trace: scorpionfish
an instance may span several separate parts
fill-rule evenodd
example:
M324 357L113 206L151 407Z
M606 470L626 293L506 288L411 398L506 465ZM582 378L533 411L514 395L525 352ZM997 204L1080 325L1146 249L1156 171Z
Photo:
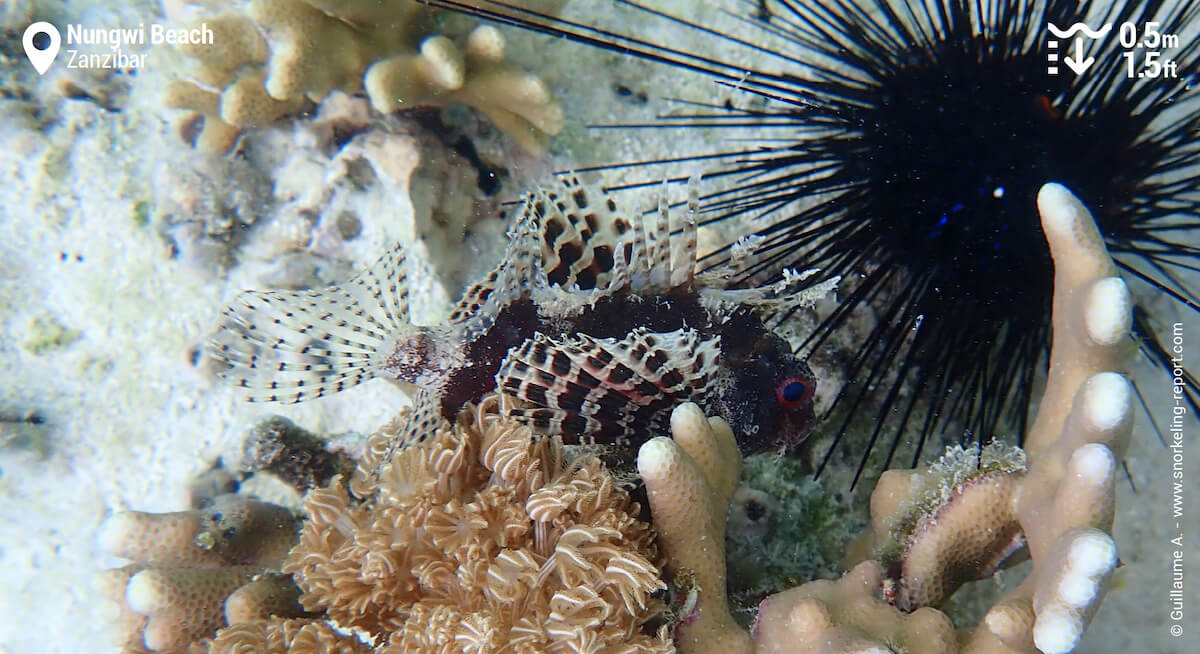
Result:
M507 402L504 412L541 432L561 434L566 442L632 445L666 431L673 406L691 400L730 423L744 451L786 450L804 440L813 426L816 381L810 369L765 322L772 316L812 302L831 290L837 279L800 289L807 275L788 274L784 282L757 288L727 288L728 269L698 273L696 183L691 183L685 216L671 210L663 192L649 210L631 212L602 188L567 177L525 195L508 233L509 240L500 264L467 290L442 325L414 325L409 316L409 290L417 262L397 245L377 262L346 283L311 291L243 292L225 311L209 349L223 366L221 374L257 401L298 402L340 391L377 376L412 385L448 419L466 404L497 390L519 401Z

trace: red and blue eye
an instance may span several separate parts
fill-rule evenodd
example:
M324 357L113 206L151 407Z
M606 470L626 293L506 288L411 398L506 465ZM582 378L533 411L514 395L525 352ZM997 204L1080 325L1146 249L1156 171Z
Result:
M796 409L806 404L812 397L816 385L813 380L801 377L791 377L783 380L777 387L776 392L779 405L786 409Z

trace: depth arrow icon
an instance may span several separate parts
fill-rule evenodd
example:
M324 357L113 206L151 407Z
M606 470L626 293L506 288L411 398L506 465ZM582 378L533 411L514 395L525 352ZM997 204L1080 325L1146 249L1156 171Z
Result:
M1078 76L1085 72L1095 61L1095 57L1088 57L1082 60L1083 38L1074 38L1074 50L1075 56L1073 59L1070 55L1063 57L1063 62Z

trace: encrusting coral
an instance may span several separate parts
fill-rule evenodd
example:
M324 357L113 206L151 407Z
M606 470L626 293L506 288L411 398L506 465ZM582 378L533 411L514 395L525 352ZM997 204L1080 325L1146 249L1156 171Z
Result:
M993 442L979 451L952 445L940 459L923 469L886 471L872 494L871 525L847 558L848 563L856 563L866 556L873 556L890 574L886 590L889 600L903 611L939 604L965 582L990 576L1024 545L1024 535L1012 499L1027 469L1025 452L1014 446ZM978 529L978 524L990 525L989 529Z
M183 652L195 641L209 636L224 623L256 616L302 614L295 600L297 590L289 581L267 576L257 579L263 572L277 568L296 541L298 521L284 508L234 495L223 495L205 509L163 514L125 512L116 514L105 523L100 534L101 546L113 555L132 560L132 564L105 572L99 584L118 608L116 635L125 652Z
M529 152L541 152L546 136L557 134L563 127L563 111L540 78L504 62L505 39L491 26L476 26L461 49L449 37L433 34L433 11L413 0L333 2L329 0L250 0L244 12L200 17L184 27L197 28L202 22L211 32L216 45L198 44L178 46L193 65L166 90L166 105L203 115L203 126L195 138L197 147L210 152L230 151L243 129L262 126L302 110L308 102L321 102L333 89L353 94L365 91L375 109L384 113L418 105L463 103L478 110ZM557 11L562 1L532 2L539 10Z
M670 573L694 575L696 599L692 613L678 625L676 640L681 654L893 651L995 654L1072 652L1102 598L1118 557L1111 535L1116 464L1131 435L1132 387L1121 375L1130 346L1131 302L1089 213L1066 188L1050 183L1039 193L1038 206L1055 265L1052 366L1037 418L1026 439L1024 452L993 445L966 471L955 452L929 468L886 473L872 495L872 527L866 539L874 553L892 557L887 572L875 559L861 562L837 582L815 581L765 599L750 634L738 627L727 613L724 582L724 517L740 462L724 426L688 406L679 407L672 422L674 439L656 438L642 446L638 460ZM987 575L1026 544L1033 570L1019 586L1001 597L972 632L959 636L946 616L933 607L965 580ZM903 525L900 543L888 543L888 531Z
M560 440L536 437L527 427L500 417L500 396L488 396L478 407L468 406L453 426L443 421L397 421L374 438L348 487L341 479L309 493L301 540L283 566L303 591L301 603L333 626L371 635L377 652L580 652L627 653L672 651L661 602L652 595L663 589L651 527L637 518L639 507L592 455L566 461ZM423 434L419 444L390 452L404 424L407 434ZM249 638L263 639L265 632L240 625ZM231 628L218 633L215 644L230 638Z

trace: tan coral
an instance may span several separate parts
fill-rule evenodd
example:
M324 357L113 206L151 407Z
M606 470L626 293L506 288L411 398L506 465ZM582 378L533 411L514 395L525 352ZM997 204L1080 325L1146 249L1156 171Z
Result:
M907 651L950 654L956 651L955 630L949 619L936 609L924 608L907 615L897 611L885 603L875 600L882 578L882 570L877 562L868 561L858 565L836 582L815 581L768 598L760 606L755 628L756 652L760 654L783 654L796 651L818 653ZM882 642L892 649L880 648Z
M676 639L681 652L718 651L747 651L749 639L730 617L726 595L725 538L725 509L731 500L741 468L741 456L730 427L720 418L706 418L699 406L686 402L672 412L671 423L674 440L660 437L650 440L641 447L638 456L638 470L646 486L661 544L668 561L668 571L677 577L693 575L696 605L677 628ZM687 525L686 529L673 528L674 525Z
M276 98L269 95L264 87L265 71L263 67L269 54L266 42L259 33L257 25L244 14L223 14L201 20L213 33L214 45L192 44L178 46L180 51L191 59L193 64L185 71L185 78L172 81L165 90L164 103L169 107L189 110L203 117L203 126L195 138L195 146L207 152L226 152L233 147L242 129L267 125L304 107L304 97ZM185 28L197 27L189 23Z
M872 492L871 523L864 541L846 561L850 566L872 555L889 571L887 586L889 600L904 611L938 604L966 582L990 576L1025 544L1020 522L1012 501L1026 472L1025 454L1018 448L993 442L981 451L952 446L938 461L923 469L886 471Z
M232 565L277 566L295 541L296 520L285 508L235 495L220 496L206 509L160 514L131 511L114 514L102 527L99 536L102 547L114 555L148 565L169 565L179 567L212 567Z
M250 0L248 15L266 31L270 46L266 90L274 99L283 100L304 96L317 102L334 89L353 92L361 88L363 71L385 53L405 47L412 25L426 11L417 2L334 2L323 0Z
M650 595L662 588L650 526L636 519L638 507L593 457L565 461L559 441L535 438L529 428L500 418L498 398L493 396L461 413L455 425L432 423L420 445L394 449L389 442L406 422L397 422L373 439L349 487L364 501L354 501L340 480L310 493L306 503L311 518L304 525L301 542L284 565L304 591L302 602L309 611L322 612L332 624L373 634L382 652L494 651L505 645L515 652L667 652L671 645L663 629L652 635L644 633L664 607Z
M101 529L100 543L110 553L136 562L123 568L107 571L101 579L101 589L117 606L116 635L127 651L179 652L195 641L208 636L225 623L226 599L262 571L277 567L296 541L297 521L285 508L237 496L220 496L206 509L163 514L124 512L112 516ZM265 592L263 586L255 587L242 596L238 610L256 615L298 612L292 587L290 605L285 584L283 591Z
M699 611L679 628L681 654L808 651L835 653L892 651L995 654L1072 652L1102 598L1117 559L1111 532L1116 462L1131 433L1132 389L1120 374L1129 350L1130 300L1089 214L1067 189L1050 183L1039 194L1039 209L1055 263L1054 338L1050 375L1037 419L1027 439L1028 463L997 450L980 470L940 463L925 469L889 473L872 494L873 539L903 523L912 534L896 546L897 584L909 607L942 600L972 571L993 570L1024 536L1035 565L1023 583L1000 599L974 631L957 636L944 614L926 606L906 615L882 598L883 569L875 560L862 563L835 584L819 581L768 598L761 607L752 640L716 610ZM717 501L726 482L697 462L722 450L715 430L700 431L699 457L674 442L657 439L644 445L638 461L650 492L651 509L671 567L710 566L696 574L710 585L723 578L723 560L713 569L712 543L722 542L725 504ZM705 598L702 586L700 601L721 608L724 600ZM911 512L919 504L929 510Z
M1090 215L1067 189L1053 184L1043 187L1038 199L1044 229L1055 261L1054 336L1050 373L1037 417L1026 439L1029 469L1000 473L995 479L1008 487L986 500L976 497L987 490L961 485L954 500L944 503L927 534L940 536L953 529L973 536L1018 528L1035 563L1033 572L1019 588L1001 600L996 617L988 616L976 638L1026 652L1032 643L1045 652L1071 651L1103 595L1104 586L1117 560L1111 536L1116 461L1127 445L1132 427L1132 388L1117 371L1123 370L1130 350L1131 303L1127 288L1118 277ZM913 566L906 557L904 573L896 580L902 592L948 576L964 539L949 538L932 548L922 538L913 538L908 546L927 549L924 560ZM988 555L981 556L976 576L988 576L1015 544L998 539ZM1061 596L1059 578L1067 569L1085 596L1068 600ZM943 515L956 504L973 502L996 508L992 511L960 511L955 521ZM957 584L947 584L944 593L923 593L923 604L938 604ZM888 513L873 512L873 522L887 521ZM1007 516L998 526L996 511ZM881 484L876 493L891 492Z
M187 71L198 83L212 87L224 87L233 82L244 67L265 63L270 53L266 43L254 22L244 15L236 12L204 17L203 23L213 34L213 45L191 42L176 46L181 53L194 60L195 65ZM198 24L187 24L188 28L198 27Z
M148 617L142 632L143 643L150 651L170 651L183 647L200 638L210 634L224 624L223 605L230 593L253 578L258 569L250 566L233 566L208 569L192 568L149 568L136 573L129 579L125 593L125 602L132 611Z
M462 103L477 109L529 152L544 151L543 135L553 135L562 131L564 119L562 110L541 80L504 62L504 40L499 31L490 26L479 26L469 34L465 53L459 52L451 40L440 36L431 37L422 42L419 53L388 58L373 64L365 76L365 86L374 108L384 113L432 101L440 103Z
M252 581L242 585L228 595L224 602L224 615L226 624L232 625L266 620L274 616L299 616L299 590L288 576L277 574L260 574Z
M529 152L544 151L546 136L557 134L563 128L563 112L541 80L504 62L504 38L493 28L482 25L469 34L463 51L445 36L431 34L433 12L419 2L394 2L311 0L250 0L244 14L232 13L198 19L211 29L217 46L183 46L179 50L190 59L180 79L167 88L166 105L190 110L204 117L204 126L196 138L197 146L218 153L232 148L242 129L263 126L300 111L309 102L321 102L335 89L353 94L365 91L376 110L385 113L417 105L463 103L476 108ZM556 12L561 2L530 2L537 8Z

